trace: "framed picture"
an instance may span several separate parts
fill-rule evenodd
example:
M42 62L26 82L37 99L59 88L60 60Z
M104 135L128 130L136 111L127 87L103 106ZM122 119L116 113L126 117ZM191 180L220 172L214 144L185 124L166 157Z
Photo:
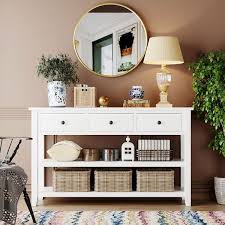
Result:
M117 48L116 46L117 54L117 58L116 56L117 62L117 72L118 74L123 73L130 70L131 69L138 63L138 47L137 43L138 31L138 25L139 24L135 23L133 24L128 26L116 32L116 42Z

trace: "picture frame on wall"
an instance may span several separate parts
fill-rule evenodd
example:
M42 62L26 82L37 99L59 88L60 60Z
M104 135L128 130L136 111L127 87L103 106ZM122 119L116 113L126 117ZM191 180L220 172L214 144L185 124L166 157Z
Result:
M135 23L117 31L116 34L116 45L117 45L116 49L117 53L116 52L117 57L116 58L117 72L118 74L123 73L130 70L131 69L137 64L138 60L138 47L137 43L138 35L138 25L139 24Z

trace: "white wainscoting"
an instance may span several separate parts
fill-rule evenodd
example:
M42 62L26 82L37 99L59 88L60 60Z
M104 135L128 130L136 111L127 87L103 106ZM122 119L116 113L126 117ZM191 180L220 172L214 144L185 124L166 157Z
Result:
M0 136L31 136L31 115L30 111L26 108L4 108L0 107ZM28 176L28 179L27 188L29 192L31 189L31 142L29 141L24 141L24 143L22 143L18 153L15 158L15 162L22 167L23 167Z

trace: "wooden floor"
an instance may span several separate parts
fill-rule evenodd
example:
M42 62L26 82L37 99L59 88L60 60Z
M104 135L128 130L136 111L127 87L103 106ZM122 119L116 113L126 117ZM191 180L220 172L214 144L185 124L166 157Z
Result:
M130 200L122 199L94 199L90 200L86 199L47 199L43 201L43 205L36 207L32 207L36 210L61 210L65 211L82 210L173 210L171 211L180 210L184 210L207 211L225 211L225 206L216 204L216 202L193 202L191 207L185 207L180 200L157 200L145 199L147 200L139 199L134 199ZM19 204L19 210L27 210L27 208L23 200L24 199L20 199Z

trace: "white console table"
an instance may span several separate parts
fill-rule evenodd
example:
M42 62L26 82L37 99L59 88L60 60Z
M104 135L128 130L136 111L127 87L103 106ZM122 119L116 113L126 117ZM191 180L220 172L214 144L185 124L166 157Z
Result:
M35 206L41 202L44 197L146 197L181 197L185 202L186 206L191 206L191 112L192 108L188 107L184 108L179 107L167 108L121 108L114 107L110 108L31 108L32 114L32 135L33 139L32 146L32 205ZM83 161L65 162L58 162L45 158L44 139L44 135L180 135L181 144L180 148L181 154L181 158L173 161L135 161L131 162L119 161L111 162L99 161L87 162ZM161 168L166 167L174 168L176 167L181 169L181 186L173 192L90 192L54 192L52 187L46 187L44 182L45 178L45 168L50 168L52 167L121 167L131 168L134 167L157 167Z

